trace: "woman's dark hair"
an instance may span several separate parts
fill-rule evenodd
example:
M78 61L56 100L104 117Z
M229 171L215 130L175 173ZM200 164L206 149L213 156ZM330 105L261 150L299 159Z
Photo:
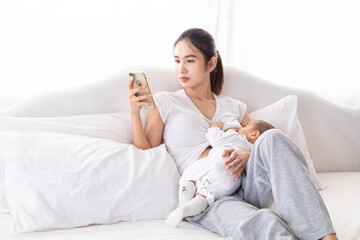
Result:
M206 63L208 63L213 56L217 58L217 63L216 68L210 73L211 91L217 95L221 92L224 80L224 77L222 61L218 51L216 50L215 41L211 35L206 31L202 29L196 28L191 28L182 33L174 43L174 49L178 42L184 40L188 40L197 48L198 48L204 57Z

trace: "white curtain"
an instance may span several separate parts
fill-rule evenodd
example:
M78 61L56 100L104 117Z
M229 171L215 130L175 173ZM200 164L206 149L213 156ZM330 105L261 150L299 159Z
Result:
M104 78L124 66L144 64L173 66L172 45L180 33L190 27L198 27L206 29L214 36L225 64L233 65L272 81L293 86L306 88L342 103L360 105L359 96L359 87L355 84L360 78L360 38L359 4L356 0L332 1L299 1L277 0L270 1L220 0L133 0L129 1L113 0L0 0L0 107L14 103L27 96L50 90L74 87Z
M274 0L270 1L262 0L244 1L226 0L219 2L220 17L218 20L220 24L216 37L217 43L222 49L228 64L239 67L273 82L294 87L305 88L334 101L360 107L360 0L303 0L299 1L287 0Z

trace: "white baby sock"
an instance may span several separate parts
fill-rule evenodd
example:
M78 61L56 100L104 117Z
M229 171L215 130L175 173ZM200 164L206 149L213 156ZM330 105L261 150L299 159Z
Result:
M187 203L182 206L178 207L178 208L171 212L166 220L165 224L170 227L174 227L173 228L177 227L180 223L185 217L198 215L206 209L208 205L206 198L203 197L199 195L196 195L195 198L194 198Z
M179 206L181 206L185 204L190 201L190 200L194 198L196 190L196 188L194 182L190 181L185 181L181 183L179 189Z

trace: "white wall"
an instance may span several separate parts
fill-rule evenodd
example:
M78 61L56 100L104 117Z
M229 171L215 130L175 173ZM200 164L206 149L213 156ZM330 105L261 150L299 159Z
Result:
M166 0L152 1L143 1L135 0L127 1L105 0L0 0L0 102L0 107L17 101L23 97L45 91L76 86L101 79L124 66L141 64L154 65L173 65L172 45L180 33L190 27L200 27L208 29L210 13L199 13L200 6L205 6L206 0L198 1L194 4L193 0L173 1ZM184 8L188 4L194 6Z
M343 103L360 106L359 86L355 84L360 78L360 2L355 0L334 1L284 0L263 1L227 0L133 0L129 1L113 0L0 0L0 107L19 101L22 97L54 89L73 87L104 78L123 66L143 64L172 66L172 44L180 33L189 27L200 27L206 29L215 37L225 64L234 65L267 79L282 84L310 89L324 96Z

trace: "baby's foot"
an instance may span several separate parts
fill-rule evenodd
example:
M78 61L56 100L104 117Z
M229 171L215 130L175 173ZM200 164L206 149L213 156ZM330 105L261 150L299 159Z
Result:
M178 227L178 226L183 219L184 217L184 212L182 208L180 207L171 212L167 218L165 224L169 227L175 228Z

